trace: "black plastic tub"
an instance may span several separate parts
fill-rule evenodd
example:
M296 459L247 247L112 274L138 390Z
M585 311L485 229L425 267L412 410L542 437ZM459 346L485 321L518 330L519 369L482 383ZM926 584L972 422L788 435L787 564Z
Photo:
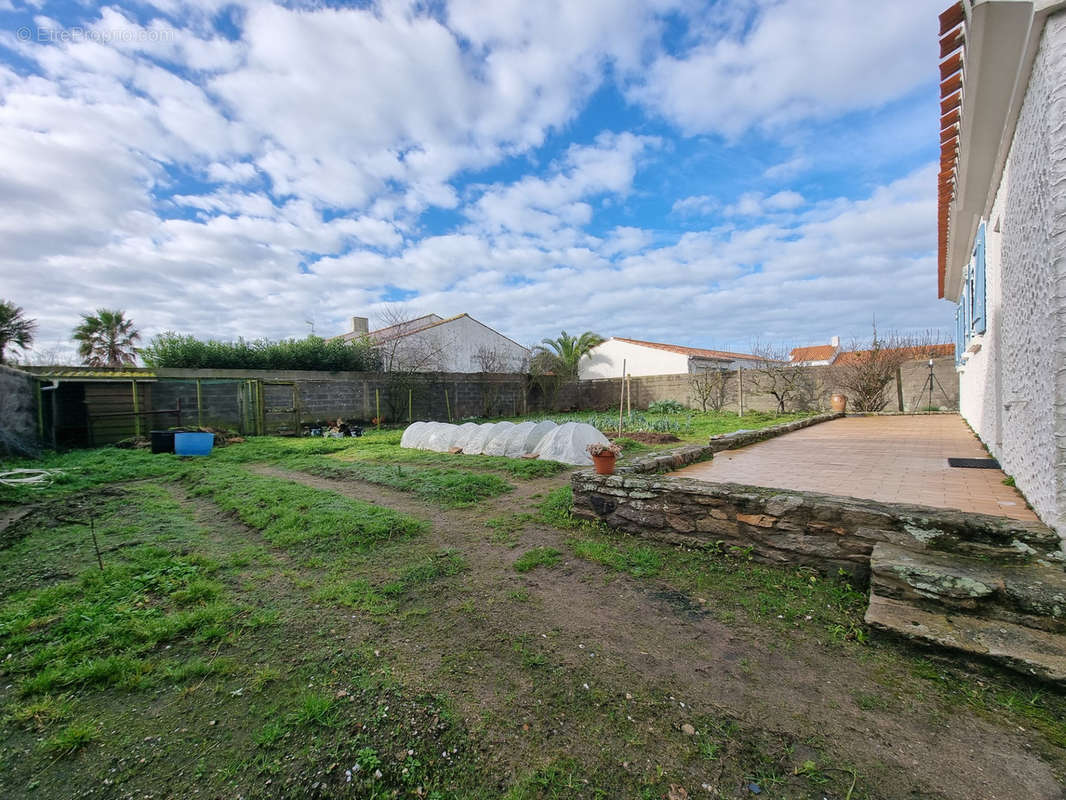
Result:
M151 453L174 453L174 432L166 430L154 430L150 432L151 444Z

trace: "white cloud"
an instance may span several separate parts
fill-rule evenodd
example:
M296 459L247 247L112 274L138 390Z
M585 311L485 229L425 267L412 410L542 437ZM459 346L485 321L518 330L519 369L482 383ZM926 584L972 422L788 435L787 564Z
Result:
M592 210L586 199L601 194L625 195L629 192L642 154L660 143L657 138L623 133L604 132L598 135L593 146L570 146L551 178L527 177L513 184L489 187L466 212L478 230L489 234L507 232L547 234L560 227L579 227L590 221Z
M732 216L761 216L777 212L794 210L803 205L805 201L802 195L792 190L783 190L767 197L760 192L747 192L741 195L735 203L728 206L725 210L726 214Z
M763 177L769 180L786 180L792 178L801 173L809 167L811 162L808 157L801 155L797 155L785 161L770 166L763 173Z
M713 132L735 137L753 126L772 129L801 120L823 118L851 110L875 108L933 80L931 68L937 58L928 0L905 0L877 5L875 22L868 4L851 0L784 0L759 4L759 13L748 31L739 37L734 29L708 29L701 40L680 56L662 52L653 62L644 81L633 82L628 95L691 134Z
M931 167L876 189L860 200L806 196L777 184L809 167L803 154L771 167L727 208L710 193L679 198L670 218L661 207L679 194L663 180L675 133L625 110L628 122L587 142L585 104L598 89L620 89L686 130L729 131L836 113L899 95L928 73L925 44L903 48L889 75L873 76L871 97L855 95L850 77L872 78L865 62L898 45L914 28L894 6L883 8L885 35L852 31L860 11L807 0L724 2L709 16L685 1L671 24L688 19L683 55L662 51L663 4L628 0L545 3L452 1L432 17L420 4L387 0L364 8L284 7L259 2L238 9L238 36L230 41L211 27L217 7L195 10L158 0L166 19L184 19L174 38L152 44L148 35L172 25L111 7L83 11L98 32L119 27L146 34L137 42L98 40L42 45L3 38L33 69L0 67L0 269L4 292L40 320L43 343L66 339L79 314L101 306L124 307L147 335L169 328L220 337L303 335L311 318L320 334L342 329L345 316L379 311L392 286L411 292L420 311L468 312L521 341L535 341L562 328L709 344L761 337L800 340L832 314L841 332L863 333L872 309L889 325L926 327L936 312ZM418 214L433 206L451 222L431 224Z
M222 183L228 183L241 184L250 181L256 177L257 173L254 165L247 162L240 162L226 163L216 162L209 165L207 169L207 176L210 180Z
M674 202L672 209L672 213L678 214L684 216L707 216L720 208L720 202L715 198L708 195L696 195L680 199Z

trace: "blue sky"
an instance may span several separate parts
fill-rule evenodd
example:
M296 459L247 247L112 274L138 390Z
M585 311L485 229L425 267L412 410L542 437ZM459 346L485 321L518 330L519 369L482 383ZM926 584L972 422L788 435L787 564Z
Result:
M146 337L168 329L214 338L298 336L341 332L353 314L378 319L400 301L409 313L469 314L528 344L565 329L743 351L754 343L792 345L865 338L875 317L880 330L949 329L949 306L935 300L936 5L910 0L879 5L876 26L866 4L845 0L649 0L386 2L356 4L123 2L105 5L0 0L0 293L39 320L39 357L64 357L79 314L101 306L125 308Z

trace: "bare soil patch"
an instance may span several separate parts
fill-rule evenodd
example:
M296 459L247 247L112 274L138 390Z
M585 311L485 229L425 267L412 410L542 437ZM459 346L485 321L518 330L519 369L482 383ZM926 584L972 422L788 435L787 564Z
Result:
M560 477L522 484L515 492L480 504L477 508L445 511L401 493L355 482L321 478L259 466L259 472L335 491L430 519L434 545L459 549L470 564L460 594L443 598L425 615L381 622L378 634L407 682L454 698L471 726L484 730L487 756L504 772L516 774L523 766L567 754L591 764L605 758L603 741L589 731L621 716L632 728L631 743L607 754L618 769L648 773L669 764L672 776L692 792L705 784L721 797L747 796L741 774L756 771L755 758L782 781L774 796L807 796L786 791L811 752L819 763L843 764L861 778L861 798L998 798L1063 796L1064 753L1036 733L963 708L945 709L908 669L895 644L878 642L849 650L830 642L823 631L798 629L782 634L739 619L726 624L715 617L713 602L701 602L656 579L634 579L569 556L566 533L530 520L522 525L516 546L492 541L483 521L497 514L532 512L538 493L564 482ZM719 758L684 758L693 745L681 726L692 725L698 737L717 724L737 726ZM545 545L565 553L561 566L518 575L508 567L523 551Z
M646 432L626 432L621 437L604 432L612 442L618 439L627 439L647 444L660 444L680 442L680 438L673 434L668 433Z

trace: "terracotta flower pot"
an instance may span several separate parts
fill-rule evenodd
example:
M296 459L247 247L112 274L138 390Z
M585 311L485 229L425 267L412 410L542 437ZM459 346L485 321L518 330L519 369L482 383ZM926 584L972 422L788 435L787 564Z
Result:
M611 475L614 471L616 456L612 453L607 452L602 454L590 456L594 463L595 470L597 474L606 475Z
M842 394L837 393L832 395L830 399L831 407L834 412L846 412L847 398Z

